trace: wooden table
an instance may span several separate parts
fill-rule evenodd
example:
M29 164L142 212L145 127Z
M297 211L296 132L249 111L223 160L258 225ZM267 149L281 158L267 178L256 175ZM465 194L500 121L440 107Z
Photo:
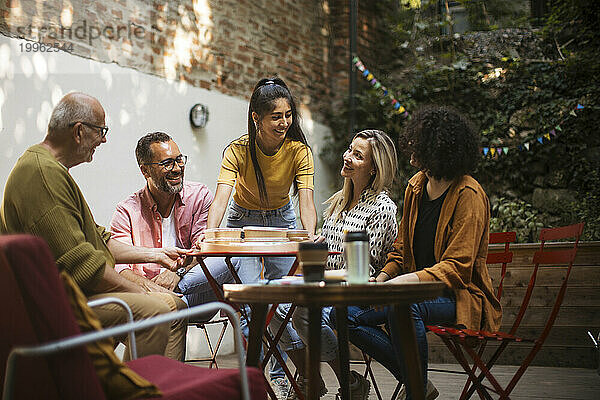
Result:
M211 257L224 257L227 266L235 282L241 284L240 278L236 272L231 261L232 257L296 257L298 250L298 242L251 242L247 243L232 243L226 244L202 243L202 249L188 254L195 257L218 300L228 303L236 309L239 309L243 317L249 320L243 307L238 307L238 303L246 303L228 299L224 295L221 287L211 274L204 262L204 258ZM279 332L273 337L265 331L265 338L268 348L265 357L266 361L271 353L281 365L292 386L290 390L299 391L298 386L281 355L275 347L285 327L282 325ZM276 310L277 303L275 303L268 315L262 317L262 323L266 328ZM297 269L298 263L296 258L288 274L293 275ZM268 384L267 389L272 399L276 397ZM341 252L329 252L330 255L337 255ZM286 324L292 315L288 315L285 320ZM255 318L250 318L250 327ZM260 340L258 346L260 354ZM259 366L257 362L254 366Z
M307 356L308 376L307 397L311 400L319 400L320 337L321 325L321 307L331 305L336 306L339 353L342 382L340 382L342 399L349 399L349 378L347 315L347 305L392 304L399 320L391 322L397 324L394 330L400 332L403 355L407 366L407 384L411 387L413 398L417 400L424 400L423 386L414 326L409 311L409 304L441 296L445 287L442 282L421 282L394 285L377 283L361 284L328 284L318 283L286 285L236 284L223 284L225 298L230 301L250 304L252 311L247 357L247 366L258 366L260 351L268 304L292 302L296 305L307 307L309 312L309 339Z

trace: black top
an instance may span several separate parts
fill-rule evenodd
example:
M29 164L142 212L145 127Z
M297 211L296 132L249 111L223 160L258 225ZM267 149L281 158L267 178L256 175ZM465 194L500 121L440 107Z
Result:
M442 205L448 192L448 188L440 197L434 200L430 200L427 191L427 186L425 183L422 197L419 206L413 241L413 249L417 270L421 270L426 267L436 264L434 252L435 236Z

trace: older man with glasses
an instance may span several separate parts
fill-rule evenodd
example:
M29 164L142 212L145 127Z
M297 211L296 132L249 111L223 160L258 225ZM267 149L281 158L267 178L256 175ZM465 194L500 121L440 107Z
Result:
M135 154L140 170L146 181L146 185L118 204L112 219L110 229L115 239L130 245L149 247L171 247L192 248L206 228L208 212L214 196L204 184L190 181L183 181L187 156L181 154L178 146L168 134L161 132L154 132L144 135L137 143ZM171 291L183 294L183 300L190 306L217 300L200 266L194 262L174 272L155 263L135 264L120 264L115 267L121 276L142 287L151 287L155 290ZM234 281L224 260L219 258L207 258L205 263L211 274L219 284ZM234 269L238 267L238 260L233 259Z
M0 210L0 233L29 233L43 238L47 241L59 269L66 272L78 285L90 300L109 296L120 298L130 305L137 321L186 306L177 295L150 287L140 287L116 272L114 268L115 263L134 263L153 262L171 270L176 270L184 264L186 251L178 248L152 248L131 246L116 240L102 227L97 225L82 193L69 171L73 167L85 162L91 162L96 148L106 142L105 112L98 100L84 93L70 93L62 98L52 112L44 141L29 148L19 159L8 177ZM159 354L180 360L183 356L186 321L176 321L171 324L161 325L138 332L136 336L138 356ZM110 304L94 309L104 327L127 322L127 313L118 305Z

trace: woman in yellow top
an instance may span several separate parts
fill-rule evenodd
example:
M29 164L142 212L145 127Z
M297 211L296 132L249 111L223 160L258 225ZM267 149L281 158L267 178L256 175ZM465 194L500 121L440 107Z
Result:
M314 167L312 153L300 125L296 104L286 84L280 78L260 79L255 87L250 100L248 115L248 134L233 141L225 150L214 200L209 211L207 227L214 228L220 225L229 202L227 227L262 226L296 229L296 216L289 195L292 185L299 200L300 220L312 239L315 231L317 218L313 197L314 182ZM277 257L265 259L265 278L270 279L277 278L287 274L294 259ZM261 271L254 269L255 277L248 276L243 267L239 269L245 276L245 281L256 281ZM233 187L235 190L233 200L229 201Z
M233 141L225 150L214 200L209 211L207 228L219 227L228 204L227 227L262 226L296 229L296 217L289 193L292 185L299 201L300 219L312 240L315 232L317 217L313 197L314 166L312 153L300 125L296 104L286 84L280 78L260 79L255 87L250 100L248 114L248 134ZM280 340L279 345L295 362L301 362L303 343L290 322ZM266 257L264 261L264 278L275 279L287 275L294 261L294 257ZM254 282L259 279L262 267L259 258L240 258L239 276L243 283ZM271 378L278 386L285 385L276 364L271 371ZM278 308L278 313L285 313L290 305L284 305ZM229 200L234 187L233 199Z

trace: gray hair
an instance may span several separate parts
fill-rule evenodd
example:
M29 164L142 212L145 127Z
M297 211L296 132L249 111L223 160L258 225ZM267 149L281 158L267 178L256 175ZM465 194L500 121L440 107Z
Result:
M68 128L70 124L78 121L93 122L95 118L93 107L93 102L88 100L92 99L96 100L92 97L83 93L76 92L68 94L61 99L52 112L48 126L48 132L56 132L64 130Z

